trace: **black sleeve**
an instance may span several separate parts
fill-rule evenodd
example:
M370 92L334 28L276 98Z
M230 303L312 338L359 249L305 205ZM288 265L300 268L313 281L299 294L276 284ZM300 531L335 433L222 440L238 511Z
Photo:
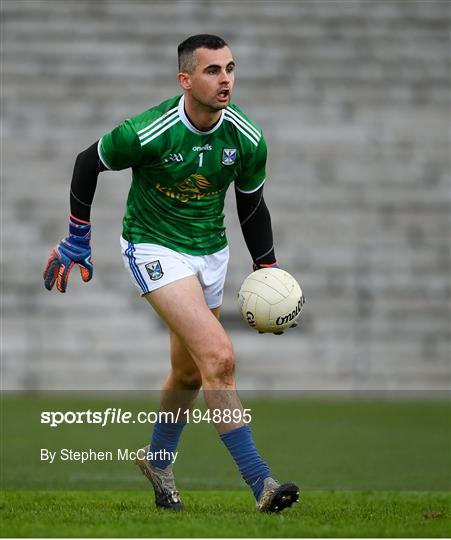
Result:
M90 221L90 211L97 183L98 174L107 169L101 161L99 157L97 147L98 141L92 145L77 156L74 167L70 192L70 204L71 214L75 217L84 221Z
M255 192L249 194L241 192L235 186L235 190L238 214L244 238L254 263L257 265L272 265L276 263L276 259L274 249L270 214L263 197L263 186Z

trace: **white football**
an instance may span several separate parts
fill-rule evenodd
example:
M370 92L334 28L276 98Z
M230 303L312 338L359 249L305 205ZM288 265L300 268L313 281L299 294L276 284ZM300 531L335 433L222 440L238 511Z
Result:
M249 326L257 331L268 333L279 332L293 325L299 317L305 301L301 288L293 276L280 268L264 268L253 272L245 279L238 293L238 307L243 318Z

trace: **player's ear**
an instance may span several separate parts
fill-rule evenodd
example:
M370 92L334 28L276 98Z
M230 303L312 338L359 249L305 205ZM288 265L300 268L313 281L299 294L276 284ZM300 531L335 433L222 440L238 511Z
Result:
M191 81L190 75L188 73L184 72L179 72L177 76L178 80L179 83L183 90L190 90L192 86Z

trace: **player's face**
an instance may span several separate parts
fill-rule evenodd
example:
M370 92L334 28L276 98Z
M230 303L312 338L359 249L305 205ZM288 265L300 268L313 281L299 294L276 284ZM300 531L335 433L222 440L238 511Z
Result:
M197 63L193 73L189 74L188 81L189 86L188 90L192 98L209 109L216 111L226 108L230 104L234 81L234 72L235 64L233 60L232 53L228 47L216 50L204 48L200 48L196 50L196 55Z

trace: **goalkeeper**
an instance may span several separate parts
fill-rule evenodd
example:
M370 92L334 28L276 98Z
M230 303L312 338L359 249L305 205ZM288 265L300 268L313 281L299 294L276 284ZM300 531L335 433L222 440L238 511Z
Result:
M60 292L65 292L72 268L78 264L83 281L89 281L93 274L90 243L91 233L90 212L99 172L132 168L132 178L120 241L124 263L141 295L147 300L168 327L170 336L171 366L161 397L161 411L190 410L202 386L209 410L243 410L235 385L235 360L231 342L219 320L229 253L225 232L223 211L225 195L230 183L234 183L238 213L245 241L250 252L255 268L277 266L274 250L270 216L263 197L267 151L261 129L231 102L235 65L231 51L222 38L210 35L197 35L187 39L178 46L179 81L183 93L125 121L77 156L71 185L69 234L52 252L44 272L45 287L51 291L54 283ZM221 419L216 426L221 439L235 461L243 478L253 491L258 510L277 513L298 500L299 488L293 483L281 484L273 479L266 464L257 451L250 429L243 421ZM137 463L153 485L157 507L181 510L182 504L175 483L170 460L147 459L145 455L165 455L176 450L185 422L160 422L155 424L150 444Z

